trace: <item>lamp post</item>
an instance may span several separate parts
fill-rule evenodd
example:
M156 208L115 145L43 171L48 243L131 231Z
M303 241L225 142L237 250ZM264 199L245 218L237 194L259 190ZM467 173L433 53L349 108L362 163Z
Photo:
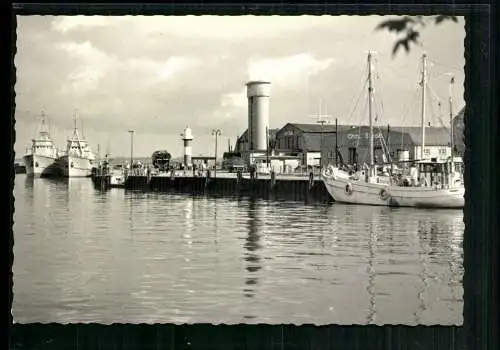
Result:
M130 130L128 131L130 134L131 139L130 150L130 170L132 173L133 169L133 140L134 130Z
M217 152L218 136L222 135L221 134L221 130L219 129L213 129L212 132L212 136L215 136L215 164L214 173L214 177L216 177L217 163Z

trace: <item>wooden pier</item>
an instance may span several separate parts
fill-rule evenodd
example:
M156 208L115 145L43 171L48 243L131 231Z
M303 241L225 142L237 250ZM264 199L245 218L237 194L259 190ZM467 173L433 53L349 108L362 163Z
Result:
M234 196L247 196L268 199L278 199L304 201L328 202L333 201L319 177L312 175L293 175L279 174L250 176L250 174L241 174L222 172L213 173L207 172L203 177L196 174L177 171L169 174L148 176L144 175L128 175L125 182L125 190L132 190L196 194L208 194ZM102 176L97 175L93 177L94 185L98 188L104 188L109 187L109 180L101 178Z

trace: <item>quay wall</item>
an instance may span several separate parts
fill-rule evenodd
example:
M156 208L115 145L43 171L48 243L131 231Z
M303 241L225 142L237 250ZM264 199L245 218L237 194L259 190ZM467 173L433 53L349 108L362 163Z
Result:
M321 180L307 177L297 178L279 178L269 177L265 178L231 177L161 176L129 175L125 182L124 190L134 190L162 192L198 194L207 194L237 196L245 196L268 199L279 199L300 201L317 202L328 202L333 201ZM106 186L109 182L100 180L98 175L93 182L98 187Z

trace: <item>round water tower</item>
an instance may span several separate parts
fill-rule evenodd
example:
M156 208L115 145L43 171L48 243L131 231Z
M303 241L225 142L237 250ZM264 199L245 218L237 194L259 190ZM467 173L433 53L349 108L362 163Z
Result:
M267 150L267 132L269 125L270 103L270 82L264 81L251 81L246 84L247 89L248 109L248 134L249 150L254 151L262 151Z

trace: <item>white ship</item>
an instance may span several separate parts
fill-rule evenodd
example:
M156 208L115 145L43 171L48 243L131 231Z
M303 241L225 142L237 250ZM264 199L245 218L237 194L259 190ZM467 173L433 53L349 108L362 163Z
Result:
M76 123L76 118L73 134L70 138L67 139L66 149L64 153L59 157L57 162L59 167L61 170L64 177L89 177L91 176L95 161L95 156L90 147L86 138L80 137Z
M40 177L57 176L59 173L59 169L56 163L56 161L59 155L59 151L55 145L50 135L45 119L45 115L42 111L42 116L41 125L37 136L32 141L32 145L30 149L29 148L23 158L26 168L26 172L27 176Z
M408 173L395 176L394 172L390 175L386 165L384 172L378 172L380 167L374 164L374 143L372 105L373 94L372 77L372 53L368 53L368 99L370 126L370 163L362 170L353 174L331 165L322 170L322 179L328 191L335 201L344 203L389 206L437 208L463 208L465 191L461 169L462 162L460 158L452 157L444 161L439 161L435 159L424 159L425 133L425 106L426 68L426 54L422 58L423 67L421 84L422 90L422 141L420 158L409 169ZM396 164L389 164L391 169L398 168ZM450 117L452 113L451 108L451 94L450 97ZM453 151L453 137L451 133L451 143ZM407 175L406 180L402 175Z

